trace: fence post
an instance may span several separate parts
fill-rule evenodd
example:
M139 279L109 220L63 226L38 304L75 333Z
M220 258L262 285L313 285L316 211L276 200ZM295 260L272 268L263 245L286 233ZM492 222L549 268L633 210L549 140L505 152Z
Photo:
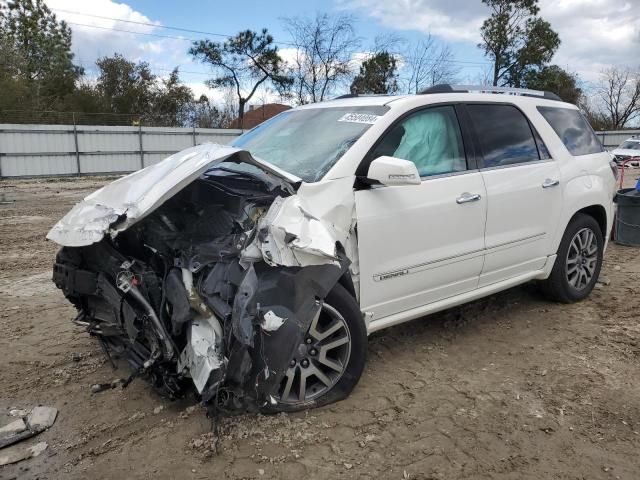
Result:
M77 170L77 175L81 174L80 156L79 149L78 137L77 128L75 117L75 112L72 112L73 124L74 141L75 147L76 162Z
M192 134L193 138L193 146L195 146L197 145L196 136L196 128L197 127L193 126Z
M144 167L144 154L143 145L142 126L140 121L139 125L139 129L138 133L139 139L140 159L140 168L143 169Z

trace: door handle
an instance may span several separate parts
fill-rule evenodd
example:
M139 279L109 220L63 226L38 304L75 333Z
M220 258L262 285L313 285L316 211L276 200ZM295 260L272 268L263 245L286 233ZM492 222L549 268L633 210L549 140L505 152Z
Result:
M463 192L461 196L456 199L456 203L459 204L467 203L477 201L481 199L481 195L479 194L474 194L467 192Z
M542 188L548 188L556 186L558 186L560 182L556 179L554 179L546 178L542 185Z

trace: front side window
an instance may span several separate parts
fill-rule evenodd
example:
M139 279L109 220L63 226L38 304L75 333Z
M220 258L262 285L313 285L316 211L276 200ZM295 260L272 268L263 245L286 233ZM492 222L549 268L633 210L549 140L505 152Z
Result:
M538 149L529 123L523 113L515 107L510 105L470 104L468 110L476 131L483 158L483 168L497 167L540 160Z
M412 114L405 118L383 137L373 152L372 160L381 156L388 156L411 161L415 164L421 177L454 172L466 170L466 159L460 129L454 108L451 105L426 109Z
M566 108L548 107L537 107L539 111L551 126L570 153L574 156L579 156L603 152L604 148L594 133L591 127L581 114L579 110Z
M345 107L313 108L286 111L263 123L236 139L231 145L247 150L254 156L298 177L307 182L319 181L328 171L367 130L383 115L388 111L388 107L382 105Z

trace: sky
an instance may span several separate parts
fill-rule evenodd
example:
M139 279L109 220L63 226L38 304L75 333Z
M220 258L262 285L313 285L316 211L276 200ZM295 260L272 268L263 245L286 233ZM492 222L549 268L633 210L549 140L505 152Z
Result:
M266 27L277 41L284 56L292 51L283 22L284 17L312 16L317 12L353 14L357 34L362 38L363 49L373 44L376 37L394 35L413 42L430 35L439 43L450 47L455 57L455 65L460 68L460 80L465 83L476 83L491 69L491 64L478 47L480 26L490 11L480 0L237 0L233 1L207 0L130 0L121 2L112 0L44 0L58 17L68 22L73 32L73 49L76 61L91 75L97 58L117 52L134 61L147 61L156 75L165 76L178 65L182 80L198 94L204 93L215 99L216 95L202 83L210 76L207 67L196 62L187 54L191 40L205 38L222 41L225 37L166 29L162 26L182 28L215 34L231 35L245 29L258 30ZM612 65L640 67L640 0L540 0L540 14L558 32L562 43L552 62L581 76L587 89L596 84L602 70ZM128 24L120 19L153 25Z

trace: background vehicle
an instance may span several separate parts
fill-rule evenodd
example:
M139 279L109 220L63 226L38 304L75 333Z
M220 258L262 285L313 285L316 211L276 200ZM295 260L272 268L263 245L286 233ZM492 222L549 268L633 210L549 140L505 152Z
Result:
M184 376L191 376L203 396L216 399L221 387L227 400L249 398L265 411L296 410L343 399L356 385L366 361L366 334L534 280L541 280L545 293L559 301L572 303L588 296L597 280L612 221L616 166L576 107L540 91L442 86L414 95L343 98L286 111L245 134L228 147L198 146L111 185L80 203L50 233L48 238L80 250L64 250L59 259L57 283L80 309L93 332L103 336L105 320L115 332L106 344L142 343L136 351L138 365L145 366L151 357L157 384L179 393ZM102 290L80 291L75 282L79 269L91 271L108 284L114 280L121 292L106 298ZM95 296L117 308L123 297L131 309L127 333L108 315L96 316ZM215 362L202 370L207 358L192 340L210 338L204 352L215 352ZM163 352L153 348L155 337L166 343ZM150 278L154 288L143 291L144 278ZM144 331L148 338L131 337L132 331ZM201 332L205 319L210 326L205 335ZM86 218L93 222L87 239Z
M640 137L634 136L624 141L623 143L611 152L615 157L616 161L619 166L625 161L631 158L636 157L640 157ZM640 166L640 160L636 162L628 162L633 166Z

